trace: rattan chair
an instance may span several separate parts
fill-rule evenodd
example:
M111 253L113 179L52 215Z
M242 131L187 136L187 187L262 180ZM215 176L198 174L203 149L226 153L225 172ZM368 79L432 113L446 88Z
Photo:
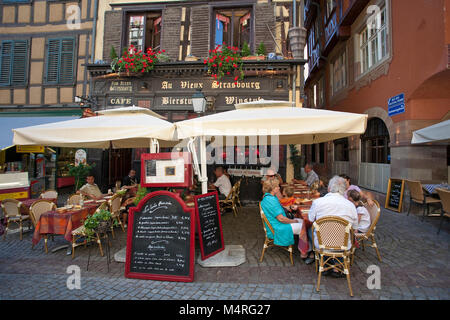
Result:
M227 197L223 200L219 200L219 204L221 209L221 211L231 208L233 212L234 216L237 216L237 210L236 199L237 199L236 195L236 191L239 185L239 182L237 182L232 188Z
M407 216L408 214L409 216L412 203L415 203L423 206L423 212L422 221L424 220L425 216L425 215L429 216L429 208L430 204L437 204L441 202L441 200L428 196L425 195L424 192L422 185L419 181L406 180L406 182L410 191L410 203Z
M87 236L86 231L84 224L72 231L72 259L74 259L75 255L75 249L78 245L76 241L81 238L85 238L84 242L82 243L86 248L87 244ZM98 244L100 253L103 258L104 255L103 250L101 242L100 234L96 233L95 234L95 240ZM96 213L103 209L107 210L109 206L108 202L104 202L97 208Z
M267 249L270 247L276 246L284 249L289 252L291 264L294 265L293 256L293 247L292 245L286 246L288 247L284 246L275 245L274 243L274 239L270 239L267 235L267 228L269 228L273 235L275 235L275 231L269 222L261 206L261 204L259 204L260 212L261 217L265 236L265 240L262 252L260 259L260 262L262 262L264 257L265 251Z
M70 205L80 205L80 202L83 196L80 194L73 194L71 195L70 195L67 201L67 204Z
M113 221L117 221L117 222L120 226L123 232L125 232L124 226L120 218L120 214L122 206L121 207L122 201L122 195L118 194L114 194L110 200L108 202L110 209ZM115 237L113 223L111 227L111 231L112 233L114 239Z
M441 229L443 220L445 217L450 218L450 190L443 189L439 188L435 189L438 193L442 204L442 208L441 219L439 227L439 228L437 233L438 235Z
M23 238L23 226L22 221L30 221L30 215L21 215L21 211L22 203L15 199L3 199L1 205L2 210L6 219L6 227L4 232L3 239L5 240L7 232L9 228L10 223L14 223L18 224L20 232L20 240L24 239ZM28 225L28 229L30 229L30 225Z
M328 216L316 220L313 224L313 232L316 231L319 248L314 247L316 259L316 271L319 263L317 286L316 291L320 291L320 283L322 272L332 269L336 269L346 275L351 297L353 295L350 278L350 259L352 248L348 249L348 242L353 236L353 231L351 223L341 217L333 216ZM337 263L333 265L330 260L334 261ZM336 259L341 258L342 262Z
M241 209L242 205L240 199L240 190L242 179L241 179L236 182L237 186L236 187L236 193L235 195L236 199L236 203Z
M373 200L374 204L372 207L367 204L365 206L368 211L370 215L370 219L371 223L369 228L366 233L359 233L355 232L354 236L356 237L353 239L361 245L363 250L365 249L365 241L371 241L370 247L375 248L379 261L382 262L381 256L375 239L375 234L376 226L379 220L381 212L380 206L377 200ZM356 248L354 245L352 248L352 254L351 265L353 265L354 255Z
M56 204L53 202L44 198L33 203L30 207L30 213L33 224L36 228L36 226L40 219L40 217L43 213L57 209L56 208ZM45 252L48 253L48 248L47 244L48 240L48 235L44 233L44 244Z
M53 190L48 190L40 194L39 198L44 199L57 199L58 195L57 191Z

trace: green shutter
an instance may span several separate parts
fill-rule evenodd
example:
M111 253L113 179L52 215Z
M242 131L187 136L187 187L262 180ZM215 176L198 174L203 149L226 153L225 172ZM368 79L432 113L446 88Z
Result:
M12 72L11 85L25 85L27 80L28 54L28 40L20 40L14 42L13 61L12 68Z
M10 85L11 73L12 50L13 46L13 42L8 40L4 41L3 40L1 44L0 59L0 85L5 86Z
M47 56L46 79L46 83L53 84L57 84L58 82L59 67L60 45L60 39L49 39L47 45Z
M74 71L75 49L75 38L60 38L58 39L49 39L47 43L47 58L46 77L45 82L49 84L71 84L74 80Z
M60 83L72 83L74 79L74 59L75 39L62 39L61 43L60 74Z

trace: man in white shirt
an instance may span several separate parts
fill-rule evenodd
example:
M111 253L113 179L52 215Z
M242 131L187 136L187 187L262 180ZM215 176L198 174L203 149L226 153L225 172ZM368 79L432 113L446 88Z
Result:
M217 179L215 183L212 185L210 185L211 188L220 190L219 191L219 198L220 200L224 200L229 194L232 188L231 183L228 177L224 173L224 171L222 167L216 167L214 171L214 175L215 174Z
M347 188L346 179L336 176L330 180L328 188L329 193L322 197L313 201L308 216L309 221L314 222L314 221L326 216L335 216L340 217L350 222L355 231L358 227L358 217L355 205L344 197ZM314 234L314 243L316 248L318 248L318 240L315 232ZM349 239L347 248L351 249L351 239Z

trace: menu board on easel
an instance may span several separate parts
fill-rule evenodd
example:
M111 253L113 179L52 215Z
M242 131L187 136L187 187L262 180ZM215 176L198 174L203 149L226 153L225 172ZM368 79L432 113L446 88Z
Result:
M401 212L402 206L404 187L404 180L400 179L389 179L388 187L386 195L385 209L386 208L394 211Z
M129 224L128 228L126 256L125 277L130 278L148 279L155 280L192 282L194 275L194 258L195 238L194 211L186 206L182 199L175 194L165 191L158 191L149 194L141 200L137 207L130 209Z
M224 245L219 203L217 191L196 196L194 196L196 217L196 219L199 232L199 238L202 261L216 254L224 249Z

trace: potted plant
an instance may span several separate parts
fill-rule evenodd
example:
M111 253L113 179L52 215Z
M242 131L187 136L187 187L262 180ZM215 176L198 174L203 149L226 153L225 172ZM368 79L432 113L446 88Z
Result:
M71 176L75 177L75 193L85 182L86 178L89 174L90 173L92 168L96 166L94 162L92 165L81 163L80 163L76 166L72 164L68 164L67 167L69 170L68 174Z
M238 48L234 47L226 46L224 42L223 46L217 46L215 50L210 50L210 56L203 61L206 66L207 64L208 72L217 82L221 79L226 76L234 76L235 83L237 83L237 80L242 80L244 76L242 68L242 58Z
M152 48L148 48L146 52L139 50L137 51L134 45L130 45L130 46L123 54L120 58L118 57L112 61L111 66L114 71L119 72L119 75L123 75L120 73L124 73L127 75L138 75L147 72L151 71L156 63L159 62L158 55L165 53L165 50L159 51L157 52L152 50Z
M100 234L105 233L110 230L112 225L117 223L116 221L112 222L112 216L109 210L102 209L92 215L87 217L84 222L85 231L87 240L92 240L96 234Z

